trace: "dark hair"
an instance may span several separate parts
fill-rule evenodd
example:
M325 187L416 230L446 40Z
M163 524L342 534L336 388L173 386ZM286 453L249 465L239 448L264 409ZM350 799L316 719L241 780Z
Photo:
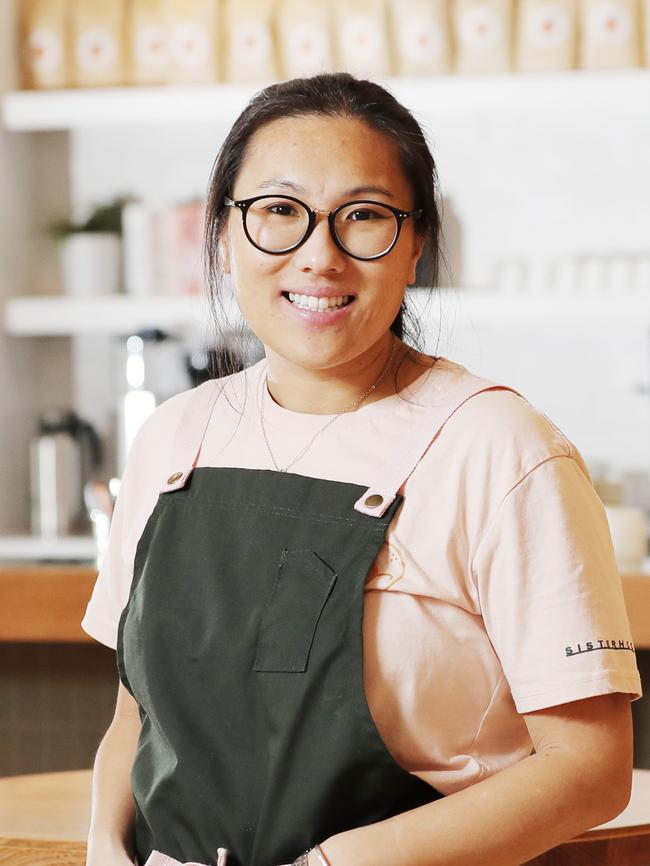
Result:
M227 217L228 208L224 206L224 197L232 194L236 179L245 159L248 146L255 133L266 124L280 118L310 116L355 118L383 133L397 145L402 168L414 194L413 209L422 209L422 215L416 223L416 230L426 236L424 251L418 266L418 284L436 287L441 263L441 216L438 204L438 183L436 167L422 129L411 113L378 83L358 79L348 73L340 72L293 79L268 86L254 96L236 120L221 147L212 169L208 187L205 226L204 259L208 296L216 330L221 346L213 375L219 377L241 369L232 345L228 346L227 331L239 338L241 347L245 344L246 330L235 331L228 323L222 295L222 275L219 263L219 242ZM421 327L404 301L389 329L401 339L407 336L415 349L421 345Z

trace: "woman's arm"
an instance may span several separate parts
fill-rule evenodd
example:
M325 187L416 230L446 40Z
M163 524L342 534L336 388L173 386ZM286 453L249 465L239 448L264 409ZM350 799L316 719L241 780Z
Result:
M439 800L373 824L332 836L320 845L331 866L504 866L519 866L547 850L618 815L630 801L632 773L632 727L629 695L614 693L563 704L524 715L536 753L486 779ZM309 856L309 866L320 866L313 851Z
M130 778L136 746L141 727L137 703L120 682L118 691L114 717L102 740L96 755L92 779L92 809L88 843L87 866L125 866L134 862L133 836L134 808Z

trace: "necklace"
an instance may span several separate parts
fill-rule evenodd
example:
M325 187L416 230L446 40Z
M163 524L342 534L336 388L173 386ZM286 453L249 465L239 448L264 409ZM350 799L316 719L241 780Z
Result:
M362 396L353 401L326 423L322 428L318 430L307 444L290 463L283 467L279 467L272 452L264 425L263 416L263 412L264 394L258 405L260 417L260 424L264 439L270 456L274 466L279 472L285 472L299 460L306 452L321 433L342 415L355 410L360 404L380 383L389 367L397 349L399 341L393 334L393 346L388 360L379 377ZM263 388L268 388L268 374L265 372Z

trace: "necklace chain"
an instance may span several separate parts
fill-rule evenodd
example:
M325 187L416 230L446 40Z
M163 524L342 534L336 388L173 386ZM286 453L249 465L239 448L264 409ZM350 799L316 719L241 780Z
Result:
M264 425L263 415L264 393L259 404L260 424L266 446L274 466L279 472L285 472L299 460L311 446L318 436L322 433L335 421L344 414L354 411L361 403L381 382L391 363L397 349L399 342L393 334L393 344L391 352L387 362L378 378L368 389L363 395L350 403L340 412L335 415L324 426L318 430L307 444L290 463L283 467L279 467L272 452L267 434ZM263 388L268 389L268 374L265 372Z

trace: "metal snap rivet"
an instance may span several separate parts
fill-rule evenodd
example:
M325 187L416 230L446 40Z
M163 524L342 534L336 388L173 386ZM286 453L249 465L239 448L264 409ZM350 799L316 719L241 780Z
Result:
M378 494L373 494L364 499L364 504L368 507L373 508L378 506L382 504L384 500L382 496Z
M167 480L167 484L172 484L182 477L183 473L179 471L172 474Z

